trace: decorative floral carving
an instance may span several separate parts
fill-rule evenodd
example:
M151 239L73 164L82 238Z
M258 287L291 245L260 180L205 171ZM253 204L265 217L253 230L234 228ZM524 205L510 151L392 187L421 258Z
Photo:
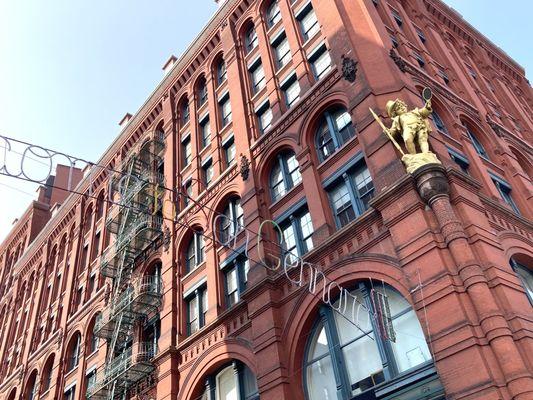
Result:
M250 165L249 161L246 156L241 154L241 159L240 172L242 179L246 181L248 179L250 170Z
M405 73L407 69L407 67L406 63L398 54L393 48L391 48L389 54L389 55L401 71Z
M356 78L357 70L357 66L358 62L348 57L347 58L344 54L341 56L342 60L342 75L344 79L352 83L355 82Z

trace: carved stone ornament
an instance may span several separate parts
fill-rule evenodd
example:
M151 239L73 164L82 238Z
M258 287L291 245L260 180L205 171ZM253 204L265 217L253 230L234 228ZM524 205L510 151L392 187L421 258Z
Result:
M165 252L168 252L170 245L171 239L170 230L167 225L165 225L163 235L163 248Z
M486 120L498 137L502 137L503 136L500 128L495 122L490 119L488 115L486 115Z
M342 60L342 75L344 79L352 83L355 82L356 78L357 70L357 66L358 62L348 57L347 58L344 54L341 56Z
M407 65L406 63L398 54L393 48L391 48L389 54L389 55L401 71L405 73L407 69Z
M242 178L242 179L246 181L248 179L250 170L250 165L249 161L245 155L241 155L241 159L240 174Z

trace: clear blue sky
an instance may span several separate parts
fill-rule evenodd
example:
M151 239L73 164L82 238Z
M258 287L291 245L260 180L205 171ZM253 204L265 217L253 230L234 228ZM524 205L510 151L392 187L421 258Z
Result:
M171 54L180 55L217 9L214 0L157 0L151 1L129 0L94 0L90 1L54 0L0 0L0 132L5 135L32 142L96 161L118 133L118 122L126 112L135 113L163 76L161 67ZM460 12L464 18L502 48L531 74L533 63L530 39L533 35L530 18L533 13L533 2L529 0L506 2L491 0L445 0L449 4ZM36 186L0 176L0 242L11 227L11 222L22 213L34 196Z

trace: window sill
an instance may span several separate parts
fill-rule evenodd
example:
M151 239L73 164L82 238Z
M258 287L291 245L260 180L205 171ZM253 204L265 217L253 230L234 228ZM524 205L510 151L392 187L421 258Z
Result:
M432 360L424 363L404 372L388 381L381 384L373 388L377 399L389 400L390 399L424 399L429 393L433 396L444 395L442 384L440 383L436 369ZM418 389L419 397L414 397L415 393L412 391ZM358 399L356 395L353 400Z

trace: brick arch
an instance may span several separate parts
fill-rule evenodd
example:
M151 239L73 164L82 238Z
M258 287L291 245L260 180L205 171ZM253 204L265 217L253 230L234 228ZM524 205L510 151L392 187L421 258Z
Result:
M240 17L240 21L235 26L235 31L238 32L238 39L241 43L243 49L244 49L245 39L245 35L249 27L253 26L257 33L257 27L253 20L253 16L257 14L252 13L251 6L244 15Z
M377 254L355 254L341 260L329 266L327 270L323 271L326 277L338 283L345 289L351 288L355 282L371 278L379 281L383 281L399 292L412 306L413 302L409 292L409 284L407 278L395 258ZM288 365L288 374L295 377L301 385L301 376L298 372L302 365L308 334L312 329L317 317L317 309L322 303L319 296L314 296L304 290L297 299L296 304L288 318L282 334L282 342L287 343Z
M11 391L9 395L7 396L7 400L14 400L16 399L17 387L14 387Z
M24 400L28 398L29 391L34 387L38 380L39 374L37 368L36 368L32 370L32 371L27 377L24 382L22 386L22 388L24 388L22 393L23 397Z
M178 400L196 399L201 395L206 375L213 372L225 364L233 360L237 360L246 364L257 377L257 368L255 362L255 356L251 346L246 340L235 338L228 338L216 344L210 346L197 358L187 374L179 391Z
M528 239L524 236L518 234L513 231L503 231L498 234L498 240L504 250L506 259L509 261L514 257L519 256L518 262L522 258L529 258L532 262L533 266L533 240Z
M313 158L318 161L316 150L315 139L319 121L322 115L328 108L338 106L345 107L351 115L352 115L348 97L345 93L337 91L329 94L316 103L314 107L304 115L298 134L298 144L303 148L312 148ZM357 128L352 116L352 122L357 133Z
M529 158L528 157L524 155L522 151L511 145L509 145L509 148L511 152L514 156L516 158L517 162L530 179L533 175L533 165Z

